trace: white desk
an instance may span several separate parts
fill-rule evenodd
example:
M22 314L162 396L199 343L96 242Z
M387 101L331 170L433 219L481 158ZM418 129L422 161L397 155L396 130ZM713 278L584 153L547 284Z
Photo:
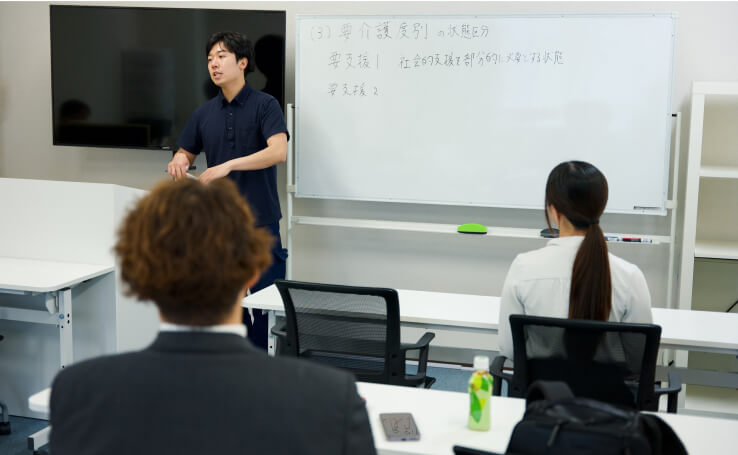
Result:
M504 453L515 425L522 418L525 408L525 400L513 398L492 397L491 408L492 428L484 433L466 428L469 402L468 394L463 393L365 383L358 383L357 387L360 395L365 398L374 440L378 455L420 454L425 455L451 455L453 445L460 445L495 452ZM738 445L738 420L719 419L675 414L658 413L676 432L691 455L723 453L733 453ZM412 412L422 436L419 441L390 442L386 440L378 415L387 412ZM29 408L47 415L49 410L50 388L29 397Z
M73 309L72 288L86 281L113 272L115 268L111 265L76 263L0 257L0 293L24 295L44 295L46 310L40 310L0 306L0 319L55 325L59 328L60 368L63 368L74 361L73 343ZM29 436L30 447L35 450L47 443L50 429L47 427ZM30 410L37 411L39 407L30 406Z
M398 290L403 341L415 341L428 329L437 334L432 343L435 346L492 350L497 350L496 336L498 324L499 298L493 297L406 290ZM285 308L275 284L246 297L243 301L243 307L267 310L270 315L270 328L273 324L274 313L283 314ZM269 352L274 353L274 338L269 331Z
M110 265L74 263L0 257L0 293L27 295L45 294L46 310L26 309L0 306L0 319L55 325L59 328L60 348L60 369L73 362L73 333L72 326L73 306L71 289L83 282L113 272L114 267Z
M50 398L51 388L47 388L42 391L35 394L29 397L29 408L36 412L43 414L47 419L50 411Z
M406 290L398 290L401 322L405 339L405 328L417 327L427 330L438 329L460 335L451 340L436 335L432 345L498 351L497 336L499 321L499 297ZM653 308L654 323L662 326L661 347L677 349L738 354L738 314ZM276 286L272 285L254 294L247 296L243 301L243 307L262 309L274 312L284 312L283 303Z
M415 454L432 455L451 455L453 445L460 445L504 454L514 426L523 416L526 403L523 399L492 397L491 408L492 428L486 432L477 432L466 428L469 399L467 394L461 393L364 383L358 383L359 394L365 398L376 448L379 455ZM723 453L734 453L738 444L738 420L718 419L674 414L658 413L676 432L691 455ZM387 442L379 420L379 414L386 412L412 412L421 434L420 441Z
M497 337L499 322L499 297L406 290L398 290L400 306L401 332L403 342L414 342L426 331L433 331L436 335L431 346L477 350L498 351ZM738 355L738 314L653 308L654 323L662 326L661 347L679 350L715 352ZM677 368L684 383L738 388L738 372L711 372L686 368ZM284 308L277 287L273 285L243 299L243 307L268 310L270 327L274 324L276 314L283 314ZM275 340L269 331L269 352L273 354Z
M663 309L653 308L653 314L654 322L662 327L661 348L668 348L731 354L738 355L738 313L729 313L691 310Z
M28 400L28 405L29 409L40 414L47 419L49 418L50 408L50 398L51 388L48 388L31 396ZM28 436L28 442L29 448L33 450L36 454L36 450L48 444L51 428L50 424L33 434Z
M491 408L491 419L492 425L489 431L472 431L467 428L469 397L464 393L366 383L358 383L357 387L360 395L365 399L377 451L379 455L412 454L434 455L439 454L449 455L453 453L452 446L461 445L500 453L504 453L514 426L522 418L525 408L525 400L516 398L492 397ZM387 441L378 414L389 412L411 412L421 434L420 441Z

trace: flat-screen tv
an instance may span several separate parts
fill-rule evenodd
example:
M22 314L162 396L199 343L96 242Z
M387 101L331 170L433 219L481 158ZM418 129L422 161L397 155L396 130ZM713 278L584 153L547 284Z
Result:
M284 108L285 39L285 11L78 6L50 5L53 130L53 145L163 149L174 149L179 135L194 109L217 94L219 90L211 81L207 70L206 43L211 34L220 31L237 31L245 34L254 46L254 71L247 74L247 81L253 88L272 94Z

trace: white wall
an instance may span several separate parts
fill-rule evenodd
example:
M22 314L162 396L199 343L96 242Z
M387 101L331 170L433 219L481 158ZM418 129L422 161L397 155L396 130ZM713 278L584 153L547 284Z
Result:
M165 151L102 149L52 146L49 29L48 3L0 3L0 177L10 177L115 183L147 189L161 179L170 153ZM294 278L352 284L363 284L481 294L499 294L508 265L518 252L540 246L544 242L430 234L421 234L297 226L295 230ZM296 14L454 14L672 12L678 13L673 100L673 109L684 114L681 162L685 162L691 83L695 80L738 80L738 53L733 49L738 40L738 2L705 3L657 2L652 3L558 2L533 3L389 2L319 2L155 3L134 2L135 6L174 6L220 8L282 9L287 11L287 59L286 102L294 102L294 30ZM490 225L508 225L526 227L544 227L543 214L514 210L356 202L298 200L295 207L296 214L420 221L446 223L478 222ZM665 306L667 247L636 245L614 245L613 252L635 262L645 271L655 306ZM604 229L611 232L669 233L669 217L631 217L609 215L602 220ZM285 184L285 168L281 165L279 172L281 185ZM127 5L105 1L104 5ZM80 77L84 77L85 69L79 68Z

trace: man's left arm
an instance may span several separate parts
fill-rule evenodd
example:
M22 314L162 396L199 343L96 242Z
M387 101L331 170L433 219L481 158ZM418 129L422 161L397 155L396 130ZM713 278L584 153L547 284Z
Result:
M287 156L287 134L283 132L272 135L267 140L267 147L255 153L227 161L219 165L208 169L200 175L199 179L204 183L227 176L231 171L243 171L264 169L285 161Z
M376 455L376 450L374 444L372 429L369 420L368 412L365 403L358 394L355 382L352 379L346 382L349 384L347 388L348 398L347 402L348 406L347 414L345 420L346 425L343 436L344 438L344 454L349 455Z

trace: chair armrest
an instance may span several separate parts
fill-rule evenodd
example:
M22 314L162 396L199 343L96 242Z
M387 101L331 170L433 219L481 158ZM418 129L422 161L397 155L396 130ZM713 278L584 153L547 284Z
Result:
M418 366L416 375L406 375L405 379L409 381L416 381L426 377L428 355L429 353L429 343L435 336L435 334L431 332L426 332L415 344L402 344L400 348L401 356L403 364L405 360L407 351L412 350L419 350Z
M431 332L426 332L416 343L412 344L401 344L401 350L404 351L427 348L430 342L435 336L435 334Z
M495 380L493 384L493 390L492 392L494 396L500 396L501 392L502 380L512 383L513 375L508 373L504 373L503 370L504 364L507 359L505 356L500 355L495 358L490 365L490 374Z
M676 413L677 411L678 395L682 388L681 379L678 372L673 370L667 372L668 380L668 387L654 386L654 393L658 398L665 393L667 396L667 413Z
M286 339L287 337L286 329L286 325L287 324L283 323L282 324L273 326L270 332L274 335L281 338Z

